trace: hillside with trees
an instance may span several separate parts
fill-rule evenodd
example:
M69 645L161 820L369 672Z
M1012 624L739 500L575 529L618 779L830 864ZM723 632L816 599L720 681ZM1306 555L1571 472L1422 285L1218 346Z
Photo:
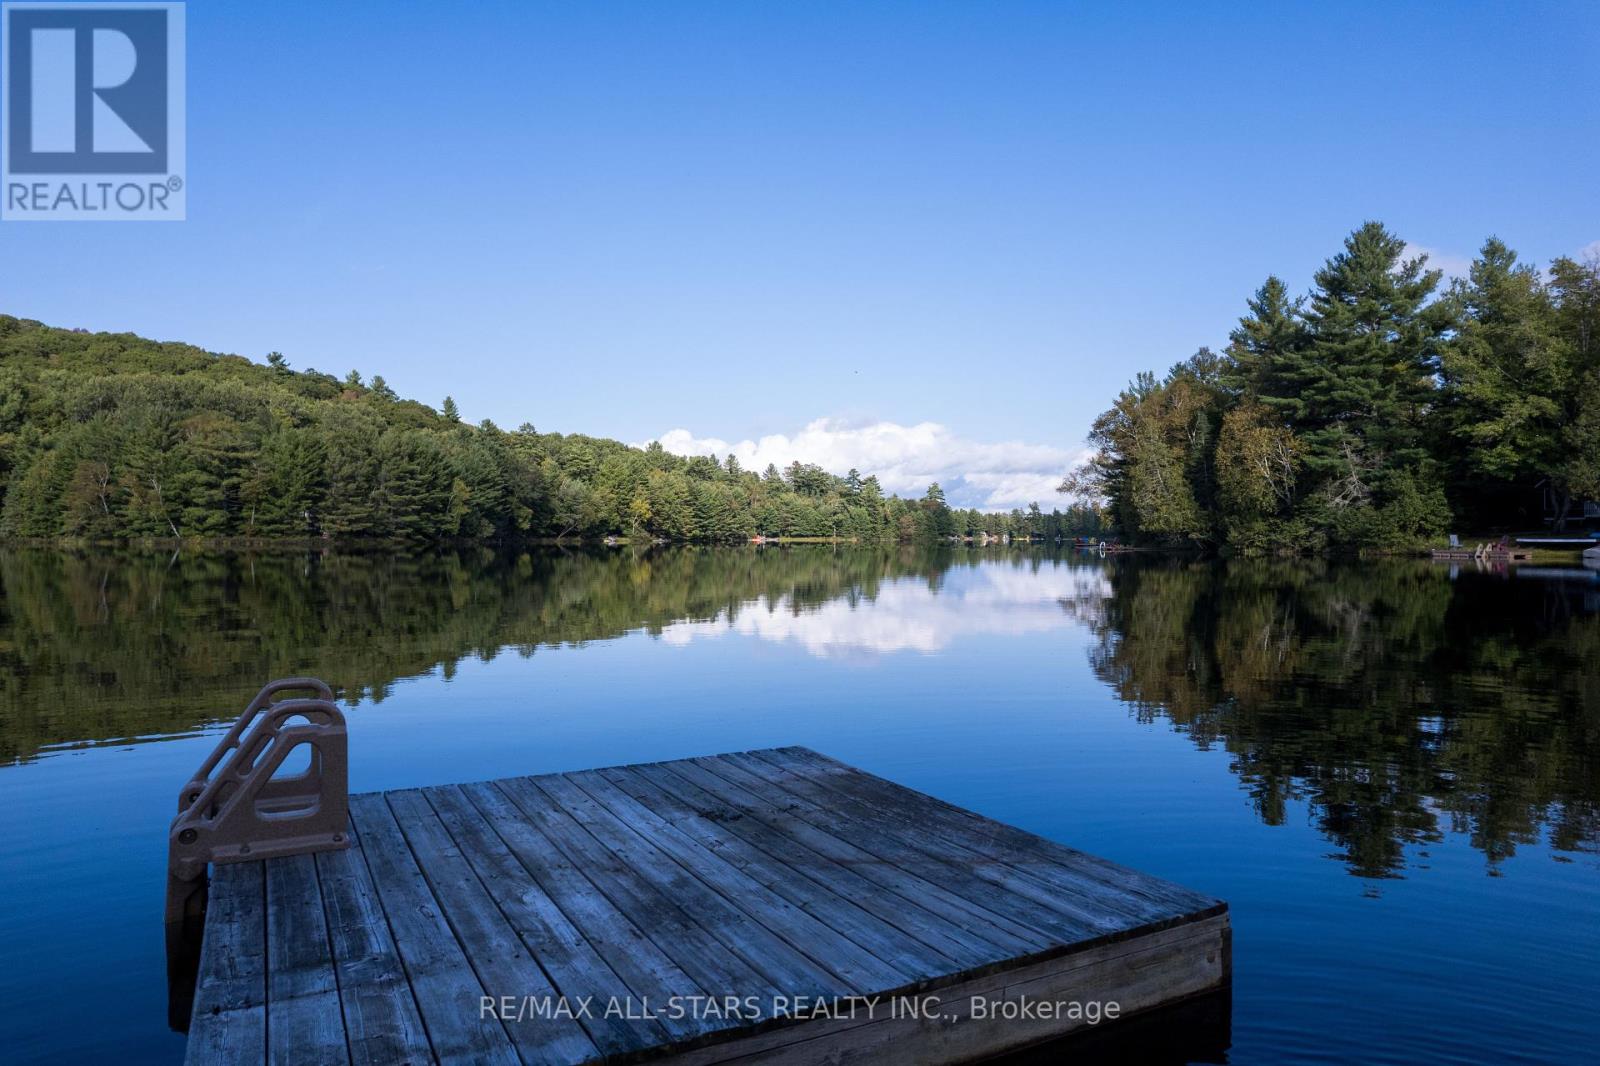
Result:
M950 509L938 484L917 500L886 494L875 477L852 470L840 475L796 462L785 470L744 471L734 457L685 457L596 437L464 424L449 397L438 410L398 396L382 377L294 370L282 354L270 352L265 363L125 334L93 334L0 315L0 537L85 539L192 538L479 540L640 536L677 541L733 541L756 535L901 540L987 533L1038 536L1099 529L1099 513L1091 507L992 513Z
M1203 348L1161 378L1141 373L1092 426L1093 459L1061 488L1105 504L1116 527L1135 540L1172 544L1227 545L1246 551L1315 549L1330 544L1399 549L1441 536L1447 529L1564 528L1587 500L1600 499L1600 264L1557 258L1545 272L1525 264L1499 239L1486 241L1468 276L1441 290L1442 272L1427 269L1426 257L1407 258L1403 241L1376 222L1361 226L1314 277L1310 293L1296 298L1279 278L1270 276L1254 295L1222 354Z

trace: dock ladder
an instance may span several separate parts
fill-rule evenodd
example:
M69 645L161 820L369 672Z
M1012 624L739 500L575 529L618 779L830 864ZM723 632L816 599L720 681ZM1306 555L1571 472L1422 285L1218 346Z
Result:
M348 754L345 721L328 685L314 678L296 677L272 681L262 689L180 792L177 815L171 823L165 919L170 929L196 917L203 907L208 864L251 861L348 847ZM308 766L301 772L279 774L289 756L302 746L310 748ZM315 695L279 699L295 692Z

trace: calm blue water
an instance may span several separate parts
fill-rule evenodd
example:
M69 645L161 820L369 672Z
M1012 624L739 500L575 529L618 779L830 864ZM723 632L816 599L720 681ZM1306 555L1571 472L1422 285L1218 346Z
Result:
M1600 1043L1600 587L1581 572L1542 578L1451 572L1418 564L1120 562L1033 554L927 553L799 548L573 556L450 554L412 560L286 555L151 556L0 552L0 1057L9 1062L179 1062L184 1038L167 1030L161 916L166 831L178 788L261 681L276 673L318 673L350 695L351 787L360 792L799 743L988 815L1229 900L1235 931L1230 1062L1591 1062Z

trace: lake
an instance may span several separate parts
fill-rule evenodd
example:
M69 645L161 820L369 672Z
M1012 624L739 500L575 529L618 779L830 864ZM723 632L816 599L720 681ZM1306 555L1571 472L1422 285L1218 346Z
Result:
M1041 549L749 548L393 554L0 551L0 1056L7 1061L180 1062L184 1038L168 1030L162 920L166 831L180 786L260 685L276 675L315 674L348 700L352 791L389 789L799 743L993 817L1229 900L1234 928L1234 978L1226 1055L1198 1045L1181 1056L1240 1063L1577 1062L1600 1046L1600 584L1592 571L1539 568L1495 572L1418 562L1211 561L1155 556L1102 558Z

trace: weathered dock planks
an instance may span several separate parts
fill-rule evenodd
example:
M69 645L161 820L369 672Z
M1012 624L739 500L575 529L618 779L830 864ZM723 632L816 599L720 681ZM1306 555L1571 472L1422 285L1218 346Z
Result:
M1068 1033L1114 1002L1123 1016L1220 987L1228 980L1230 931L1223 902L1028 834L797 747L650 764L350 797L351 849L214 867L188 1049L189 1063L575 1063L668 1060L686 1065L736 1062L930 1063L967 1061ZM997 1003L1035 1005L1024 1017L998 1017Z

